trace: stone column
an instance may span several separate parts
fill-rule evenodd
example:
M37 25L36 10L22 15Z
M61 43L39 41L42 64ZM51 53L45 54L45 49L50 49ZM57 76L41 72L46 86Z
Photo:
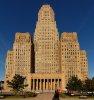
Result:
M51 81L50 85L51 87L51 91L52 89L52 79L50 79Z
M59 78L58 81L58 89L60 87L59 84Z
M33 91L35 90L34 86L35 88L34 80L33 78Z
M43 92L43 79L41 79L41 88Z
M36 79L34 79L35 85L34 83L35 87L34 87L36 91Z
M47 78L46 86L46 90L48 90L48 80Z
M31 90L33 90L33 79L31 79Z
M45 79L43 79L43 92L45 89Z
M61 78L60 81L60 88L62 88L61 83Z
M55 79L55 89L59 88L58 87L58 79Z
M54 78L53 85L53 90L55 90L55 80Z
M52 78L52 90L55 90L53 89L54 87L54 80Z
M51 79L49 79L49 84L48 82L49 88L49 92L51 89Z
M46 79L44 79L44 90L46 90Z
M36 79L36 90L38 90L38 79Z
M41 91L41 80L40 78L40 83L39 88Z

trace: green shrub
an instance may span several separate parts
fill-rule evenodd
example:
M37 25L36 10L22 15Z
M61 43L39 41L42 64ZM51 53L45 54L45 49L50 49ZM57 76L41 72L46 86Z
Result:
M59 93L59 96L63 98L65 98L67 96L63 93Z
M36 97L38 95L36 93L32 92L26 92L25 95L27 97Z

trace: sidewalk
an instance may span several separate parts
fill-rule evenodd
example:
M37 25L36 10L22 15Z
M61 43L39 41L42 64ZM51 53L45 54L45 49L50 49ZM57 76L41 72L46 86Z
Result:
M6 98L4 99L6 100L82 100L84 99L74 98L63 98L57 99L53 99L54 95L54 93L42 93L44 94L40 94L36 97L32 98ZM94 99L86 99L89 100L94 100ZM1 99L0 100L5 100L3 99Z

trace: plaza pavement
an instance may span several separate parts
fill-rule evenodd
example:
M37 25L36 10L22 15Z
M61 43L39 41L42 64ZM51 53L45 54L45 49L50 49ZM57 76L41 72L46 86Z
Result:
M6 98L4 99L6 100L82 100L84 99L74 98L63 98L57 99L53 99L54 95L54 93L42 93L44 94L40 94L36 97L32 98ZM94 98L92 99L85 99L88 100L94 100ZM3 99L1 99L0 100L5 100Z

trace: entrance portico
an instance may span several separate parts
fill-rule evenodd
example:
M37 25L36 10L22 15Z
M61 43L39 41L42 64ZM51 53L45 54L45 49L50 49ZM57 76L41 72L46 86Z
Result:
M51 91L56 89L57 88L61 88L61 79L31 79L31 90L34 91L47 91L50 90L48 91L52 90Z
M58 88L59 88L63 89L64 87L64 80L62 74L58 73L60 74L41 74L37 73L35 74L31 74L31 77L27 78L28 81L27 82L28 86L29 84L28 89L32 91L37 91L46 92L51 91L51 92Z

